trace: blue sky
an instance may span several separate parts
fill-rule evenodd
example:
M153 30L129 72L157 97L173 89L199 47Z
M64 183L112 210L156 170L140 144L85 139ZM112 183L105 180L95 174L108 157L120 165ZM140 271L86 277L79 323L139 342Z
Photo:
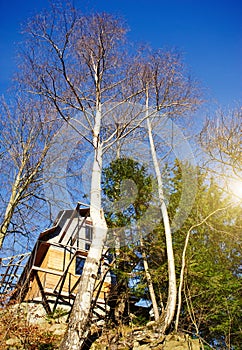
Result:
M95 11L105 11L120 15L125 18L130 29L129 35L132 41L145 42L156 48L165 47L176 47L185 53L185 61L193 73L201 82L213 102L224 105L229 105L242 100L242 0L236 0L146 0L133 1L129 0L105 0L101 1L95 0L78 1L74 2L80 7ZM15 61L15 55L16 43L21 40L20 29L20 24L30 16L48 5L48 0L2 0L0 4L0 94L5 94L13 72L16 68Z

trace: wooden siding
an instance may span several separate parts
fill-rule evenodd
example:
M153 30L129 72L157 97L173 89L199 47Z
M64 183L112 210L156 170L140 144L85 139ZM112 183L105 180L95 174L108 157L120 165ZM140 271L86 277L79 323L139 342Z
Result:
M33 267L33 274L38 273L39 278L45 292L53 293L59 291L60 283L58 283L73 255L65 250L51 246L50 247L40 267L38 268ZM72 289L80 277L80 276L75 274L76 256L74 258L68 269L68 270L62 290L62 293L69 293ZM35 277L33 279L30 283L28 291L25 298L25 301L33 300L41 297L39 286ZM104 299L106 298L106 294L110 291L110 282L104 282L98 298ZM84 251L84 255L77 254L77 256L86 258L86 254ZM58 288L56 288L58 284Z
M88 252L88 247L91 243L92 235L90 228L92 225L89 215L89 208L81 209L79 202L75 210L66 210L60 212L55 222L53 227L48 229L41 233L19 280L19 286L14 296L14 301L19 297L20 301L42 302L47 313L55 311L57 306L61 304L71 308L75 296L80 275L76 275L76 259L81 258L86 259ZM101 272L100 280L97 280L94 296L96 299L96 306L101 305L100 312L95 312L96 316L106 310L106 306L107 295L110 291L111 283L111 278L109 273L104 277L107 264L106 259L102 259ZM79 259L78 265L81 274L82 264Z

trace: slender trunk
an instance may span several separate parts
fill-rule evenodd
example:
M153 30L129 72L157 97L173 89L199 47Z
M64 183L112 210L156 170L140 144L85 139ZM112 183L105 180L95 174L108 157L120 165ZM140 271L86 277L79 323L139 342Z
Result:
M150 145L152 158L154 166L156 176L158 184L158 193L159 199L161 206L161 211L164 225L166 241L166 245L168 265L168 276L169 280L168 293L168 297L166 307L164 311L164 322L162 326L162 333L164 333L171 323L175 314L177 293L176 280L175 268L175 264L173 250L171 230L170 225L169 218L166 205L164 200L163 185L161 174L159 167L157 156L155 148L154 141L152 133L152 127L148 115L148 96L146 101L147 115L147 126Z
M11 194L6 210L4 216L3 220L0 227L0 249L2 248L3 242L5 238L10 224L13 216L14 210L18 201L18 190L20 183L20 174L19 172L12 187Z
M39 171L40 168L44 161L46 155L49 149L50 145L46 144L39 158L35 165L35 166L27 176L28 168L27 170L28 158L28 154L31 149L30 145L31 141L30 139L28 144L26 144L24 149L20 167L19 167L17 175L11 189L11 194L4 216L3 220L0 226L0 249L2 248L3 242L6 236L16 208L27 194L27 191L29 187L34 180Z
M150 296L152 304L154 315L155 322L159 320L159 312L155 294L154 290L151 276L149 270L147 259L146 255L143 248L144 246L142 236L140 239L140 244L142 252L142 256L145 273L146 278L148 286Z
M190 229L187 234L186 237L182 255L182 263L180 275L180 281L178 291L178 303L176 316L175 327L176 332L178 329L179 320L181 307L182 303L182 292L184 277L185 268L186 264L186 252L190 236L191 229Z
M95 150L93 163L91 184L90 207L90 214L93 225L93 239L84 267L81 279L76 297L71 314L68 329L60 348L62 350L66 349L79 350L82 348L89 332L89 328L91 319L91 309L95 285L99 267L107 232L106 222L101 207L101 181L102 159L102 146L99 140L99 136L101 120L101 106L96 113L96 117L93 140L94 150Z
M176 332L178 330L179 320L182 302L182 289L184 285L184 278L186 263L186 253L190 237L190 235L193 229L200 226L205 222L206 222L208 218L212 216L219 211L222 211L228 208L233 204L231 202L229 205L222 208L219 208L212 212L199 223L192 226L190 228L187 233L184 245L182 256L182 261L180 275L180 280L178 292L178 303L176 316L175 327ZM198 335L198 329L196 324L194 323L196 329Z
M2 223L0 227L0 249L2 248L3 242L7 234L8 229L11 222L11 219L14 211L14 207L13 205L14 199L12 194L11 197L5 212L4 217Z

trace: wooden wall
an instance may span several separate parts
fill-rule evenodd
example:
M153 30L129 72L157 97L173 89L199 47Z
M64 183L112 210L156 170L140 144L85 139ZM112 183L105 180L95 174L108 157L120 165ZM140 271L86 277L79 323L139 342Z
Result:
M67 250L50 246L40 266L40 269L45 269L49 272L40 271L42 270L35 271L34 269L34 273L38 273L39 278L45 292L53 293L55 288L70 260L72 256ZM67 295L79 278L81 276L75 274L75 267L76 259L75 257L69 268L62 291L63 295ZM41 293L35 276L30 283L29 289L27 295L26 293L25 301L33 300L37 298L41 298ZM110 289L110 282L104 281L99 298L104 299L106 295ZM57 288L57 292L60 290Z

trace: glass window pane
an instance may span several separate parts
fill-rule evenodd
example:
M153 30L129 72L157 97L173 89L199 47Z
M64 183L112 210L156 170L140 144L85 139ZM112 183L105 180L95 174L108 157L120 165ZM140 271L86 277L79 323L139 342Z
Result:
M92 239L92 227L90 226L86 226L85 229L85 237L86 239L91 241Z
M76 275L82 275L84 265L85 261L85 258L80 257L76 257L76 261L75 272Z

